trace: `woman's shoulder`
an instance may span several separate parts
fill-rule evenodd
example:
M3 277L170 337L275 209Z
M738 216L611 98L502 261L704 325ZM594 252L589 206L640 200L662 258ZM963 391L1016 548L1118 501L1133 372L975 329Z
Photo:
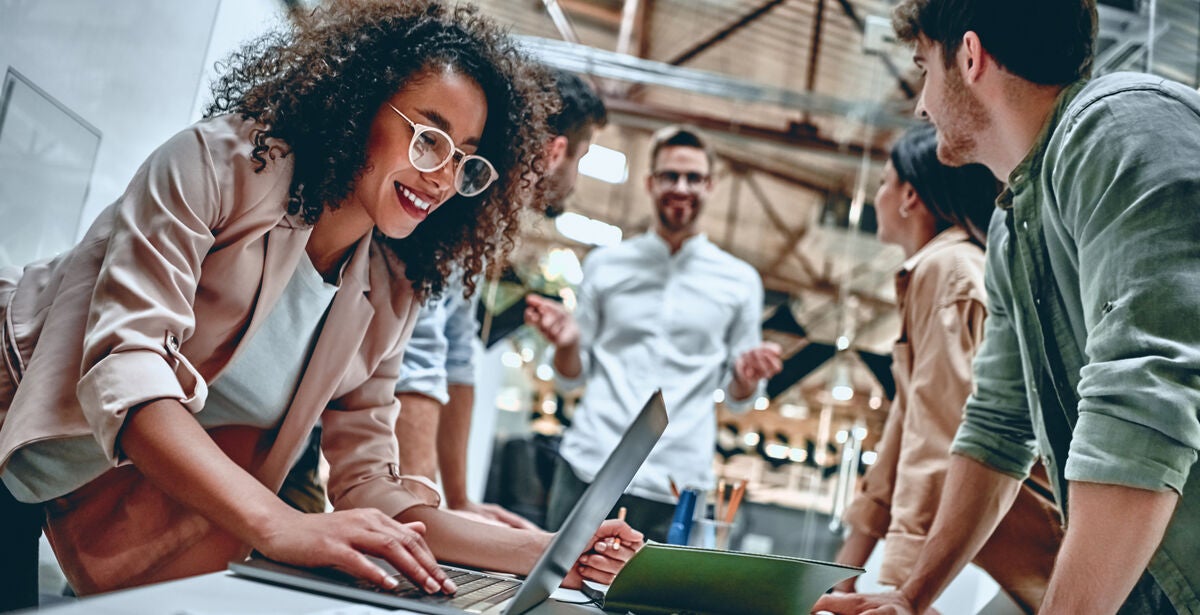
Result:
M986 295L983 282L984 262L984 250L977 245L968 241L946 242L932 248L911 271L911 286L922 295L939 304L943 304L966 299L983 299Z
M276 220L282 216L291 183L293 163L285 144L275 139L262 139L262 148L255 144L262 126L253 120L243 118L237 114L226 114L200 120L177 134L164 146L173 160L184 161L189 157L196 159L192 162L208 169L221 213L222 226L252 213Z
M288 147L279 139L260 136L266 128L252 119L244 118L235 113L216 116L200 120L179 133L176 138L195 138L201 146L208 160L214 167L240 171L250 170L259 175L278 175L282 171L290 172L292 161Z

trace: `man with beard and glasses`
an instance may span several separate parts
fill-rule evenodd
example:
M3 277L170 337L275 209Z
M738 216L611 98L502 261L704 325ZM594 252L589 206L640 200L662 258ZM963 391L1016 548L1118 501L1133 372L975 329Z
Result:
M498 505L474 502L468 498L466 478L467 448L474 404L475 346L479 329L476 315L479 293L464 299L462 275L454 273L441 296L424 302L405 353L395 394L402 407L395 429L399 444L400 469L405 473L440 481L447 509L470 513L489 521L524 529L537 528L530 521ZM588 151L594 130L607 124L606 107L594 90L577 75L552 68L553 89L560 101L560 109L546 120L552 137L546 146L546 172L543 176L544 198L534 206L552 216L561 211L561 202L575 189L579 160ZM309 447L286 480L280 496L297 508L313 512L325 510L325 493L317 474L320 428L310 438Z
M1200 448L1200 284L1195 273L1200 269L1200 164L1200 94L1180 84L1146 74L1118 73L1089 80L1097 20L1095 3L1081 0L905 0L897 6L893 20L900 38L915 46L915 62L927 72L919 110L939 128L939 157L949 164L982 163L1009 183L991 223L985 276L991 313L974 367L977 390L967 401L937 517L909 579L893 593L825 596L814 608L839 613L922 613L981 546L1010 506L1035 457L1042 456L1067 528L1040 613L1200 614L1200 479L1191 472Z
M547 526L557 529L634 417L647 395L662 388L671 423L618 505L627 509L627 521L655 540L664 541L676 505L669 486L672 478L681 486L711 487L716 424L712 392L724 388L727 405L738 411L752 404L764 380L781 370L780 347L761 341L762 283L755 268L719 249L698 231L698 218L712 189L713 153L699 133L690 127L671 126L653 135L651 154L652 167L646 183L656 211L652 231L612 247L598 249L586 258L576 311L569 315L560 304L534 295L527 296L526 322L541 332L556 349L553 363L562 389L570 390L586 384L587 390L562 441L561 457L549 494Z

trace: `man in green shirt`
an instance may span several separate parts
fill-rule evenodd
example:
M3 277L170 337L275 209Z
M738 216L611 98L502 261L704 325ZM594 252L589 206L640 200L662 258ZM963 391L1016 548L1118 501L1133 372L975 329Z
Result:
M1010 504L1036 455L1043 457L1068 528L1041 611L1047 613L1200 614L1200 472L1192 473L1200 439L1200 94L1182 85L1144 74L1113 74L1089 81L1097 16L1093 0L903 0L893 19L899 38L915 46L915 63L927 73L918 112L938 126L940 159L949 164L982 163L1008 182L991 225L986 275L990 310L984 341L974 365L977 391L968 401L932 535L908 579L895 591L883 594L826 596L815 607L838 613L922 613L984 543Z

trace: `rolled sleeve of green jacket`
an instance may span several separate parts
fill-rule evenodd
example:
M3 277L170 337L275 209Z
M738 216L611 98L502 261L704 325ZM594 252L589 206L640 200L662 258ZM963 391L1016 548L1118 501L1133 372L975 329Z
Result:
M1085 363L1078 375L1079 416L1064 473L1065 479L1181 492L1200 448L1200 208L1200 131L1180 127L1196 127L1200 109L1164 88L1142 86L1102 97L1068 116L1049 144L1045 165L1057 210L1046 213L1045 230L1051 248L1075 245L1059 258L1074 259L1079 275L1079 303L1086 332Z
M1018 339L1010 314L1012 292L1006 265L1003 259L1003 244L1008 241L1003 211L997 210L990 225L988 251L985 272L985 287L988 295L989 315L985 323L984 338L973 364L976 389L966 402L963 421L957 433L952 449L954 453L967 456L1017 479L1026 477L1035 459L1035 435L1029 410Z

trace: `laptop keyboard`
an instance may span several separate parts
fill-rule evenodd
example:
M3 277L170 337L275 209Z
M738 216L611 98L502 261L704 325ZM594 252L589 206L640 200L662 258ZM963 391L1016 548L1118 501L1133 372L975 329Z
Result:
M482 612L512 597L520 587L520 581L500 578L460 569L445 568L447 575L456 585L459 590L452 596L436 596L428 594L403 576L398 574L392 577L400 583L395 588L388 590L368 582L360 580L357 584L359 588L406 598L424 600L441 598L448 605L471 612Z

